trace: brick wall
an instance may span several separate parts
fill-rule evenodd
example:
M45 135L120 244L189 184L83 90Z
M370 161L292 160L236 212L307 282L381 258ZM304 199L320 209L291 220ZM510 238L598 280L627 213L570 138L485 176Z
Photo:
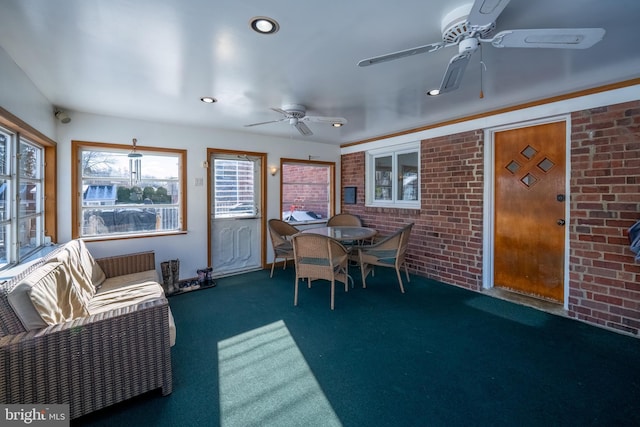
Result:
M640 101L632 102L572 113L571 181L570 276L569 315L578 319L635 334L640 334L640 262L635 262L629 247L627 231L640 217Z
M313 185L320 182L328 182L328 168L307 165L289 164L284 164L282 174L284 182L288 184L283 186L282 203L282 211L286 212L290 210L292 206L295 206L295 210L304 211L312 211L321 215L326 219L329 215L328 206L329 192L328 185Z
M569 317L636 335L640 334L640 263L635 261L630 249L626 231L640 216L640 101L578 112L572 114L570 245ZM342 211L359 215L365 224L387 233L409 222L415 222L407 264L413 273L477 291L482 289L483 193L483 130L424 140L421 145L421 210L370 208L364 206L365 152L342 155L341 169L342 185L358 187L357 205L342 205Z

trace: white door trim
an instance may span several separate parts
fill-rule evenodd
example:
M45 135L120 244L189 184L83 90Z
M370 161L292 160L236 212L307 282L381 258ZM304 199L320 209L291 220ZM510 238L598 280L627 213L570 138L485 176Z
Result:
M565 154L566 164L565 195L566 199L565 208L565 236L564 269L564 294L563 309L568 310L569 286L569 259L570 249L569 245L570 225L570 199L571 155L571 114L557 116L510 124L484 129L484 162L483 229L483 268L482 289L493 289L494 277L494 216L495 202L494 187L495 173L494 169L495 157L494 149L496 133L503 131L557 122L565 122L566 134Z

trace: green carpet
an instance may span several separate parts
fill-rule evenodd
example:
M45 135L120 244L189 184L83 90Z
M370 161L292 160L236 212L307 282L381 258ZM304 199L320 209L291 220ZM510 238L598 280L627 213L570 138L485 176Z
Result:
M222 427L277 426L316 425L337 426L341 425L285 325L281 320L220 342L218 346L221 422Z
M177 327L177 345L172 349L174 392L165 398L154 392L72 421L73 426L147 425L152 426L255 426L278 425L323 426L624 426L640 425L640 340L448 285L416 277L405 286L406 294L400 294L394 272L380 268L364 290L356 276L356 287L346 294L340 286L336 290L335 312L330 310L329 285L318 281L311 289L301 286L298 307L293 307L293 269L275 271L273 280L263 271L219 279L218 286L169 298Z

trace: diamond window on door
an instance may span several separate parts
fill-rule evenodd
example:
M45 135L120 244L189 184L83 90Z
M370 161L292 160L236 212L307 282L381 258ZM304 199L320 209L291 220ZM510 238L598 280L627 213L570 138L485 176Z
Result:
M546 173L547 172L555 165L552 161L547 158L546 158L543 160L537 165L539 169Z
M512 160L506 167L506 169L510 171L513 175L514 174L520 169L520 165L515 161Z
M529 160L531 159L536 155L538 151L534 148L529 145L520 153Z
M521 180L527 187L530 187L535 184L538 180L532 174L528 173L528 174L524 176Z

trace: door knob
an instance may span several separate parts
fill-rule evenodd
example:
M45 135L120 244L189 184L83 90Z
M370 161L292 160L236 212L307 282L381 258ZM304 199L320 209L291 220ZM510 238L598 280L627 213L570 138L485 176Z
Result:
M563 219L559 219L558 218L557 223L560 226L564 226L565 224L565 220Z

